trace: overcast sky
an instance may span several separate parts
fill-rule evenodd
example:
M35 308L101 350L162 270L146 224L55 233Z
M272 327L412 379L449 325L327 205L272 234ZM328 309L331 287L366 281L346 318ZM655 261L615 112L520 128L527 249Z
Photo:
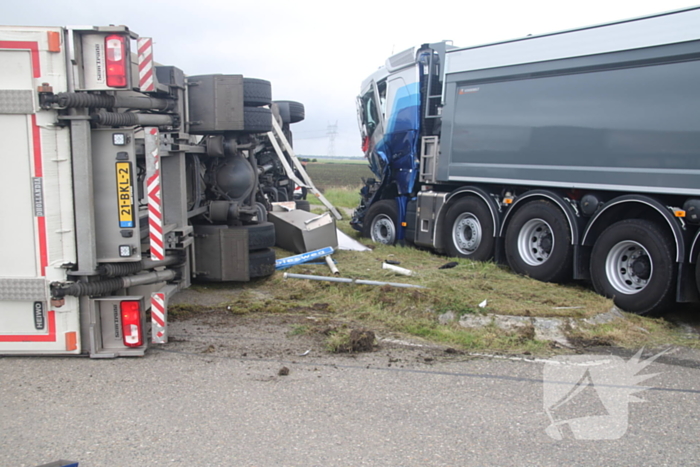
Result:
M301 155L326 154L329 146L328 127L337 123L335 155L360 157L361 153L354 101L362 80L383 64L387 57L415 45L449 39L457 46L467 46L625 19L692 6L699 0L593 0L572 2L544 0L514 1L419 1L348 0L342 1L294 0L252 1L194 0L122 0L106 2L101 0L17 1L5 0L0 5L0 23L7 25L43 25L52 26L125 24L139 35L154 38L154 56L156 61L181 68L188 75L211 73L239 74L271 80L274 100L298 100L306 105L306 121L293 125L295 149Z

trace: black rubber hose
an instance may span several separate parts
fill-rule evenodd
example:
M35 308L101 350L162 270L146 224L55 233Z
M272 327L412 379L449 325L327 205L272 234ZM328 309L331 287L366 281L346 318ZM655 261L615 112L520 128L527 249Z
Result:
M100 95L81 93L60 93L47 99L52 103L57 103L60 107L73 108L79 107L96 108L112 108L115 104L115 97L110 95Z
M101 264L98 268L98 272L101 276L112 277L123 276L133 274L140 272L143 268L142 262L133 262L131 263L109 263Z
M82 296L103 295L118 290L124 286L124 282L122 278L112 278L90 283L82 282L77 282L67 286L57 287L52 287L52 298L62 298L66 296Z
M61 107L68 108L122 108L169 111L176 109L176 100L167 98L156 98L137 96L124 96L120 95L116 96L81 93L59 93L55 95L41 95L42 106L56 104Z
M92 115L92 120L97 124L109 126L134 126L139 124L137 114L131 113L117 113L99 112L99 113Z

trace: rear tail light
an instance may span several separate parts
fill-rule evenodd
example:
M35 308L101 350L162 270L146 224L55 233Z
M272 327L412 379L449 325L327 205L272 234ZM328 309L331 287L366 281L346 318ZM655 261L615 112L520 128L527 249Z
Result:
M120 304L123 341L124 345L130 347L137 347L143 345L143 338L141 314L141 306L140 301L122 301Z
M105 38L106 60L106 70L107 86L111 87L120 88L127 87L127 56L126 39L124 35L110 35Z
M362 144L362 149L363 153L365 153L367 152L369 148L370 140L369 136L365 136L363 139Z

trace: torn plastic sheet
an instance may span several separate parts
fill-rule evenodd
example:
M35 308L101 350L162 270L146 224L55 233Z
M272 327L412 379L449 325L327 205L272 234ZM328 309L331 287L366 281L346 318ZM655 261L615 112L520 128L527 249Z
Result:
M338 248L340 250L363 251L367 251L371 249L367 247L358 242L339 230L337 230Z

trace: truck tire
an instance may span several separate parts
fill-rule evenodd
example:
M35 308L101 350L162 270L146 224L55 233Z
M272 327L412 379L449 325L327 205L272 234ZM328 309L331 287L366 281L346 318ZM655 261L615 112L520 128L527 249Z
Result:
M398 212L398 208L395 200L382 200L372 204L365 215L363 223L362 234L365 237L370 238L375 242L390 245L395 245L397 238Z
M251 279L254 278L264 277L272 275L275 271L275 263L276 259L274 250L268 248L260 250L249 252L249 275Z
M270 105L272 101L271 85L270 81L252 78L243 78L243 91L244 105L247 106L257 107L261 106Z
M591 254L590 269L593 285L597 292L607 297L613 298L616 305L623 310L641 315L660 312L673 303L674 299L676 268L672 248L673 240L669 234L652 222L638 219L618 221L603 231L595 243Z
M493 219L487 206L481 201L475 197L470 196L459 200L450 207L445 216L443 232L443 237L448 256L466 258L478 261L484 261L492 258L495 244Z
M284 123L290 124L300 122L304 120L305 116L305 109L303 104L299 102L293 101L274 101L278 106L281 118Z
M274 225L270 222L261 222L263 223L229 227L232 229L240 229L248 231L249 244L248 249L252 251L271 247L275 245L275 230Z
M506 258L512 270L519 274L525 275L544 282L562 282L572 278L573 248L569 224L563 212L551 202L543 200L528 202L515 213L507 229L505 240L505 248Z
M244 132L251 133L265 133L272 130L272 114L270 108L260 107L244 107Z
M302 210L308 212L310 212L310 202L307 200L297 200L295 201L296 205L296 209Z

